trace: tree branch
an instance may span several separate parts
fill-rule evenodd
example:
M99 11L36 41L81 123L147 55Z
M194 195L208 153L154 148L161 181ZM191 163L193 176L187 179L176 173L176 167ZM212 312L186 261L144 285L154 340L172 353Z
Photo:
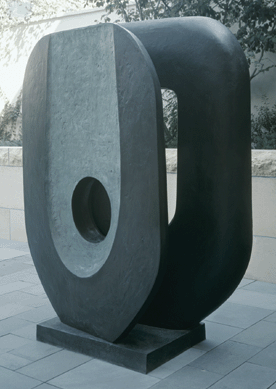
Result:
M270 70L272 68L276 68L276 64L272 65L271 65L265 68L262 68L265 66L263 65L261 69L258 70L256 67L255 69L251 76L250 77L250 81L254 78L261 73L263 73Z
M171 9L168 5L166 1L167 0L162 0L163 5L164 3L165 9L168 9L170 13L171 11Z
M135 0L136 7L138 10L139 15L140 19L140 20L144 20L144 18L141 7L139 0Z

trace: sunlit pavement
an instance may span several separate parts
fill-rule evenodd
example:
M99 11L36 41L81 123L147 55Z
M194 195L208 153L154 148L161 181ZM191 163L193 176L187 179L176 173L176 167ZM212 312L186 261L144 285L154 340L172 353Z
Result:
M247 279L243 279L239 287L227 302L205 320L207 339L158 368L147 375L142 374L89 357L36 341L36 324L56 316L37 276L27 244L23 243L0 239L0 389L29 389L33 388L48 389L60 388L65 389L179 389L203 389L207 388L218 389L276 389L276 285Z

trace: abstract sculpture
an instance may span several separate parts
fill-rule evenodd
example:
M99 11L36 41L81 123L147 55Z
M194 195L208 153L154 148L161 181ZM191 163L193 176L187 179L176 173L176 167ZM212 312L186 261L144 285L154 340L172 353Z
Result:
M146 372L195 343L204 339L204 326L198 323L227 299L239 284L248 264L252 245L251 204L250 91L247 61L235 37L221 24L211 19L190 17L114 25L106 24L52 34L39 40L29 60L23 87L23 147L25 214L28 239L34 262L44 288L60 320L38 326L38 339L84 352ZM174 218L168 226L161 87L172 89L177 93L179 114L177 205ZM144 367L128 364L118 357L118 347L136 349L133 345L139 337L148 337L148 345L159 335L165 340L175 336L166 357L159 355ZM84 336L95 346L96 353L77 345ZM106 351L113 341L117 357L109 358Z

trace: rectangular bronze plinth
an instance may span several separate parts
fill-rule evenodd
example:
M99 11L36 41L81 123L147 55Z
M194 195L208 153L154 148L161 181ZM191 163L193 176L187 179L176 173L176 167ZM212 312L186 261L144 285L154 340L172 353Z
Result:
M93 336L82 331L73 328L60 322L59 318L54 318L37 325L37 340L70 350L84 354L121 366L146 374L178 355L182 352L205 339L205 324L200 324L192 330L174 330L164 329L143 325L137 324L124 339L116 343L111 343Z

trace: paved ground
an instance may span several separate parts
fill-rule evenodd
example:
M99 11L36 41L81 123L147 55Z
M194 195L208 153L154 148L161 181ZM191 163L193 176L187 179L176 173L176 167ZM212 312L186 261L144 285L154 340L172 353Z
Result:
M205 320L208 339L180 355L147 375L142 374L95 359L42 343L36 341L36 323L52 318L55 314L44 292L37 275L26 243L14 242L0 239L0 389L29 389L33 388L48 389L168 389L264 389L268 388L276 389L276 284L272 284L243 279L238 289L225 304Z

